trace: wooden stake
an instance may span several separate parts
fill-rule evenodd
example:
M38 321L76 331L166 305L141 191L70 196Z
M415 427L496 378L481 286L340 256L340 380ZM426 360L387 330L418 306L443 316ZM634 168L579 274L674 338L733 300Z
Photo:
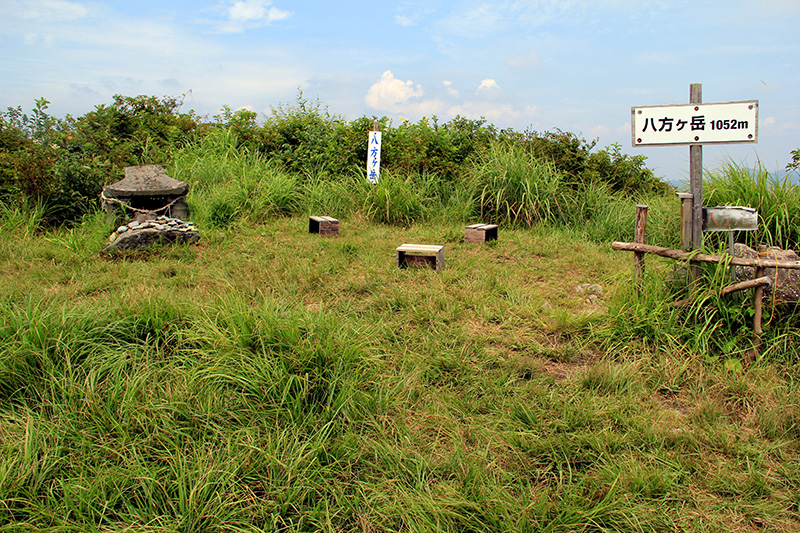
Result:
M685 250L690 250L692 247L693 229L693 195L690 193L676 193L677 197L681 200L681 248Z
M758 286L754 292L754 322L753 326L754 338L754 348L756 356L759 353L760 349L763 331L762 326L763 304L763 286ZM763 277L764 273L764 270L763 266L757 266L755 273L755 278ZM768 248L764 245L759 245L759 256Z
M636 205L635 231L634 240L636 243L645 244L646 240L646 226L648 205ZM634 276L636 281L640 281L644 271L645 261L645 252L635 252L634 257L634 263L635 269Z

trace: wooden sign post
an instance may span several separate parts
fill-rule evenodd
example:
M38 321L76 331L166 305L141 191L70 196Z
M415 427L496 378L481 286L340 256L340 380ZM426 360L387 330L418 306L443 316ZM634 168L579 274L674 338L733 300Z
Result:
M702 83L690 84L689 104L662 106L640 106L631 108L632 146L673 145L690 145L691 243L692 250L701 250L703 242L702 144L756 143L758 134L758 100L749 101L702 104ZM699 266L692 264L691 270L695 279L699 274ZM689 195L684 199L689 200Z
M702 249L703 240L702 223L702 160L702 144L691 144L689 148L690 154L690 191L692 195L692 250L698 250ZM690 84L690 103L695 104L702 103L702 84ZM700 266L697 264L690 264L690 271L694 280L698 279L700 274Z

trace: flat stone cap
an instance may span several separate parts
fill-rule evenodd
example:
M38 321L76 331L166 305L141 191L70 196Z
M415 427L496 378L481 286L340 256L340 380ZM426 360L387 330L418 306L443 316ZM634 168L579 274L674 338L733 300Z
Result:
M125 177L121 180L104 188L102 193L107 197L161 196L173 196L185 194L189 189L189 185L185 182L176 180L168 176L161 165L148 165L146 166L134 166L125 168Z

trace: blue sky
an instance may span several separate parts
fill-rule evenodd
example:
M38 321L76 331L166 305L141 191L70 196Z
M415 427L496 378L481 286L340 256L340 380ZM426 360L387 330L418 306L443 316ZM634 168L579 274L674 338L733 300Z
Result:
M0 108L21 106L30 110L36 97L48 98L53 114L79 116L112 99L113 94L185 96L185 108L211 117L225 105L268 114L273 107L294 102L298 91L350 120L362 116L388 116L394 124L436 115L441 123L458 115L485 119L501 128L572 131L603 146L619 142L627 154L643 154L658 175L677 183L688 176L688 147L631 147L630 107L687 103L690 83L702 83L704 102L759 100L759 144L705 146L704 166L714 169L726 160L749 165L760 159L769 169L780 170L790 161L790 151L800 147L800 0L533 0L523 1L415 0L399 1L179 0L0 0Z

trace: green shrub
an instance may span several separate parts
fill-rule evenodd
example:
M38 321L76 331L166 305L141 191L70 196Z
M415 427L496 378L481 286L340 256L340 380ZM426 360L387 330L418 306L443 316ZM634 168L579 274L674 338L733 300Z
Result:
M110 166L108 180L115 181L122 178L124 167L149 164L168 164L175 149L194 138L201 128L199 118L193 112L181 113L182 100L171 97L136 96L130 97L115 95L112 105L100 105L75 121L74 130L76 149L86 157L102 161Z
M47 221L74 221L97 206L96 199L104 183L119 180L126 165L167 164L171 175L192 185L189 201L195 212L210 216L213 202L214 224L228 224L239 215L262 217L320 209L338 215L361 210L372 220L404 225L433 215L462 220L478 217L528 226L537 220L579 225L603 215L607 197L618 192L661 192L667 187L644 167L644 157L623 155L619 144L593 153L594 143L560 130L543 134L497 129L486 121L457 117L440 125L436 117L393 127L387 118L363 117L350 121L331 113L320 102L307 100L300 91L294 104L277 106L261 125L256 112L225 108L207 124L191 111L183 114L181 98L115 95L111 105L100 105L80 118L55 119L46 113L48 101L40 98L29 117L18 108L0 114L0 201L44 205ZM389 180L376 188L367 186L363 177L367 151L367 134L376 119L383 133L382 169Z
M257 150L267 157L280 162L290 171L299 173L326 166L326 152L328 145L335 142L334 135L338 125L344 122L343 118L332 114L318 101L314 102L303 97L302 91L298 91L298 95L294 105L280 105L272 110L272 114L267 119L259 136Z
M599 181L607 184L614 191L627 191L664 192L670 187L645 167L646 157L641 155L631 156L622 153L619 143L593 153L597 141L586 141L575 134L557 129L546 133L528 132L521 133L507 132L504 136L523 146L537 157L551 162L564 177L564 184L577 189Z

